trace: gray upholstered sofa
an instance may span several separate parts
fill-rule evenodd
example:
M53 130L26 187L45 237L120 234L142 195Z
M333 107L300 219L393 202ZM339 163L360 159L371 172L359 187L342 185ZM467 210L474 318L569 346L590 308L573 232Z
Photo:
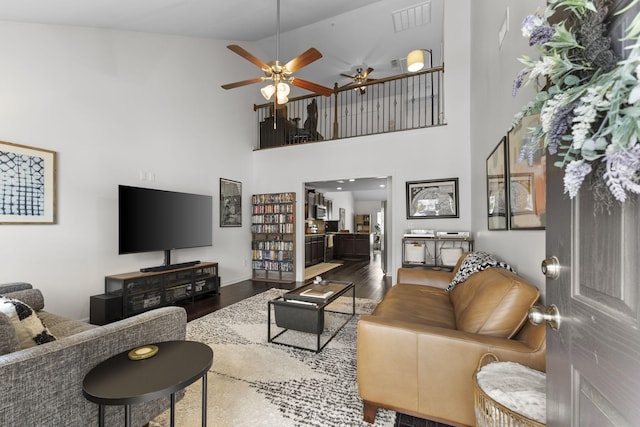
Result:
M186 339L186 314L183 308L169 307L157 309L103 326L92 325L44 311L44 299L40 291L25 283L0 285L0 295L17 299L24 302L34 309L56 340L29 348L9 352L12 340L6 328L0 328L0 354L0 426L98 426L98 406L85 399L82 392L82 382L86 373L100 362L114 355L141 345L155 342ZM169 407L168 397L143 404L132 405L132 426L142 426ZM106 407L106 426L124 425L124 412L122 407Z

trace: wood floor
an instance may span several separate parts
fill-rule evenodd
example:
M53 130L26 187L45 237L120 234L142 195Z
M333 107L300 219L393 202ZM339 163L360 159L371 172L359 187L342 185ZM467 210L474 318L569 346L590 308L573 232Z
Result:
M347 261L341 266L322 274L323 279L350 281L354 283L356 291L356 297L381 300L391 286L391 278L384 275L380 265L380 257L378 256L370 261ZM187 312L188 321L192 320L272 288L294 289L305 284L303 281L290 284L286 284L249 280L222 287L219 295L202 298L193 303L183 305Z
M391 286L391 278L384 275L380 263L380 255L373 259L364 261L345 261L344 265L322 274L323 279L350 281L355 284L356 297L381 300ZM302 286L306 282L298 282L291 284L283 284L249 280L222 287L219 295L204 298L184 306L187 312L188 321L192 320L272 288L293 289ZM395 427L450 427L443 424L437 423L403 414L397 413Z

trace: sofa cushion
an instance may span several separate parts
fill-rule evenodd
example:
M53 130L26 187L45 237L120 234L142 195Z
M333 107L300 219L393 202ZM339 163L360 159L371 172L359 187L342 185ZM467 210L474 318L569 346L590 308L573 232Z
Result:
M402 321L413 322L452 329L455 328L455 319L452 306L447 293L442 289L423 285L409 284L397 284L390 289L374 311L373 315Z
M467 332L504 338L511 338L520 328L527 318L528 310L539 298L539 290L534 286L526 282L520 277L502 268L491 267L471 276L448 293L455 314L456 328Z
M80 320L71 319L67 317L45 311L38 312L38 316L57 339L71 336L87 330L99 327Z
M28 305L16 299L4 297L0 297L0 312L9 318L14 328L16 336L18 340L20 349L27 348L55 340L55 338L49 331L36 314L35 310Z
M6 314L0 313L0 355L8 354L13 352L19 350L20 348L17 336L11 320Z

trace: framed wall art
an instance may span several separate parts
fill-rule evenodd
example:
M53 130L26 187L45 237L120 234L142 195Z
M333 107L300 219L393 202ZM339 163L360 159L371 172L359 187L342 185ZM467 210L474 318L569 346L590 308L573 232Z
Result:
M242 194L242 183L222 178L220 178L220 227L242 227L242 208L241 204Z
M406 182L407 219L451 218L459 218L458 203L458 178Z
M539 115L526 116L519 125L508 132L508 152L509 196L509 228L514 229L544 229L546 225L546 176L545 151L542 139L533 144L528 130L539 125Z
M0 141L0 224L54 224L56 220L56 153L53 151L31 147Z
M507 138L504 136L487 159L486 163L487 185L487 206L488 230L508 230L508 225L507 170L506 152L507 148Z

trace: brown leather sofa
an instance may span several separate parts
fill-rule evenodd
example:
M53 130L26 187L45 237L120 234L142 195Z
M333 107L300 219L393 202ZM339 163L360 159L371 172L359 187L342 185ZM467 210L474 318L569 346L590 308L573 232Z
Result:
M492 267L473 274L449 292L445 291L456 271L450 272L404 268L398 270L397 281L371 315L363 315L358 323L357 338L357 369L359 393L364 402L364 420L373 424L378 408L385 408L455 426L475 426L473 391L473 377L482 354L492 352L502 361L514 361L541 371L545 370L545 326L532 326L527 320L528 309L538 301L539 290L520 277L502 268Z

